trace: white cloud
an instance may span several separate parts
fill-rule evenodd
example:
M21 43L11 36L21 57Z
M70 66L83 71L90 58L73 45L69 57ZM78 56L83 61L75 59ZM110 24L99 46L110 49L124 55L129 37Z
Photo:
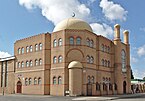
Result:
M140 57L141 56L145 55L145 45L142 46L137 49L137 53Z
M135 79L143 79L144 76L145 78L145 71L143 69L142 71L138 69L133 69L133 74Z
M145 26L144 28L140 28L140 30L145 32Z
M138 59L132 56L130 57L131 63L137 63L138 61Z
M126 21L126 17L128 12L120 5L119 4L115 4L114 2L106 0L101 0L100 5L99 5L102 9L102 11L107 19L111 21L115 20Z
M7 52L0 51L0 58L10 57L11 55Z
M95 33L98 35L103 35L101 36L109 37L113 35L113 31L112 27L111 27L108 25L104 23L102 24L97 23L94 23L90 24L90 25Z
M19 0L19 4L25 7L29 10L31 10L35 8L37 8L41 9L42 15L46 17L49 21L53 22L54 24L55 25L62 20L66 18L72 17L71 16L74 11L75 13L77 18L86 19L84 20L88 19L88 18L90 14L90 9L84 4L82 4L78 1L80 0L62 0L64 1L60 0Z

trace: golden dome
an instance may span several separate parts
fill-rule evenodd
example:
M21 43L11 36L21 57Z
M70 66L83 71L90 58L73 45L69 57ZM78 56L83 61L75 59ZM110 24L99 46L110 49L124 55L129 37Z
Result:
M91 32L92 32L92 29L88 23L87 23L82 20L74 18L68 18L70 19L66 19L57 24L53 31L54 32L55 32L66 29L71 29L84 30L85 29Z
M83 68L82 64L78 61L73 61L69 64L68 68Z

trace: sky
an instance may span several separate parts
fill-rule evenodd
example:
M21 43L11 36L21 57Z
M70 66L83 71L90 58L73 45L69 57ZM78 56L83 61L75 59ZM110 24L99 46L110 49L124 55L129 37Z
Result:
M14 54L14 45L15 41L21 39L42 33L48 32L52 33L54 28L61 20L72 17L72 14L75 13L77 19L78 18L82 19L88 23L89 23L93 30L97 35L102 35L112 40L113 40L114 34L114 25L118 23L119 24L121 25L121 39L123 42L123 31L125 30L129 30L130 40L129 40L131 48L131 58L130 56L131 62L131 69L132 67L134 77L138 79L142 79L145 75L145 11L144 13L145 8L144 3L145 5L145 0L1 0L0 3L0 58L2 58L15 55Z

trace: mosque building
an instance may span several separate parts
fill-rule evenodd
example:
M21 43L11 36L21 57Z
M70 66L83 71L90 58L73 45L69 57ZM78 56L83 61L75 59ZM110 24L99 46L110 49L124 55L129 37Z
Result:
M14 43L14 56L0 59L0 93L6 93L11 94L15 93L28 94L55 95L64 96L68 94L71 96L88 95L103 95L120 94L131 93L131 77L130 54L129 33L126 29L123 33L124 41L122 42L120 38L120 25L116 24L114 27L114 41L95 33L94 34L90 25L84 21L76 18L69 18L64 20L57 24L52 33L46 33L40 34L30 37L18 40Z

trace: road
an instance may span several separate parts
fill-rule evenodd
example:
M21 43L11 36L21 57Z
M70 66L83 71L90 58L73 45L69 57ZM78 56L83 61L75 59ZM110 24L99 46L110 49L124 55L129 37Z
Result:
M90 97L58 97L54 96L42 95L44 96L38 95L3 95L5 96L1 95L0 96L0 101L110 101L108 100L115 101L145 101L145 94L139 94L137 95L118 96L113 96L99 97L100 96L94 97L96 96Z

